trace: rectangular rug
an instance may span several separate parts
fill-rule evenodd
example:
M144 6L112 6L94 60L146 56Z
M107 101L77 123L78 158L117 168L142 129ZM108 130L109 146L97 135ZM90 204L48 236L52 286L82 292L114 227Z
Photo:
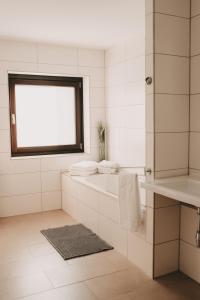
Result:
M62 227L43 230L41 232L51 244L59 253L63 258L65 260L77 257L79 257L100 252L113 249L113 247L108 244L100 238L88 228L81 224L74 225L69 225Z

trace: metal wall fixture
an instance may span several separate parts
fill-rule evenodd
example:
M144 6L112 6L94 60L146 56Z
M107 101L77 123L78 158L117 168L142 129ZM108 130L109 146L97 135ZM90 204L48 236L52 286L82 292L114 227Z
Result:
M197 208L197 214L198 222L196 236L196 245L199 249L200 247L200 208Z
M146 77L145 81L147 85L151 85L152 83L152 77L148 76L149 77Z

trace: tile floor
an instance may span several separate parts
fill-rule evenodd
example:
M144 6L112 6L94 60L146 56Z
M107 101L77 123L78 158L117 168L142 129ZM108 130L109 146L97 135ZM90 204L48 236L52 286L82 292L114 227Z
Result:
M54 249L40 233L41 228L42 229L70 224L76 223L72 218L62 211L55 211L0 219L0 300L22 299L27 300L107 300L164 300L168 299L173 300L193 300L200 299L200 286L185 276L177 273L162 278L156 281L150 279L124 257L114 250L67 261L64 261Z

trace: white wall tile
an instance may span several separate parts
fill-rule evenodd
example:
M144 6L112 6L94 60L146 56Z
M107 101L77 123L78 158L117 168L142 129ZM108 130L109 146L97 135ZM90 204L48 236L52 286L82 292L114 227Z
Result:
M9 129L10 125L9 127L9 112L8 108L0 108L0 129Z
M51 45L47 45L41 44L42 45L38 45L38 62L41 63L68 65L78 65L78 49L76 48L68 47L64 47Z
M153 245L147 242L139 237L135 234L133 234L129 233L128 238L128 256L129 260L140 268L148 275L152 278L152 272L153 268L152 263L153 259Z
M191 95L190 98L190 131L200 131L200 120L199 116L200 106L200 94L196 94L198 95Z
M95 107L104 107L105 105L105 92L104 88L91 88L90 91L90 106Z
M159 14L155 14L155 52L158 53L185 56L189 56L189 35L190 23L189 19L186 19L167 15Z
M161 95L157 94L156 96L155 94L155 128L156 132L176 132L189 131L189 96L181 95Z
M99 121L102 121L104 124L106 119L105 112L104 108L96 107L91 107L90 110L90 114L91 118L90 121L91 127L97 127Z
M200 169L200 155L199 157L200 149L200 133L196 132L190 132L190 153L189 164L190 168L199 169Z
M126 62L125 63L124 68L125 66L125 78L126 82L135 82L144 80L145 66L145 58L144 56L140 56Z
M178 269L179 249L179 241L177 240L157 245L155 246L154 253L154 276L157 277L173 272L177 271Z
M121 97L120 100L120 104L123 105L131 105L144 104L145 102L145 84L143 79L142 81L140 81L132 83L128 83L124 85L124 97Z
M61 186L60 185L61 178L60 171L50 171L46 172L43 172L41 173L42 189L43 192L52 191L56 191L60 190Z
M78 154L73 154L75 155L57 156L47 157L41 158L41 170L43 171L60 170L67 170L70 166L73 163L77 162L81 160L81 156Z
M20 174L2 175L0 177L0 197L16 195L30 194L35 193L41 192L41 190L40 173L28 173L24 174Z
M22 173L39 172L40 170L40 159L36 157L37 158L30 159L32 158L12 158L12 160L10 154L6 153L0 153L0 174L13 174Z
M59 65L53 64L55 65L49 64L40 63L39 65L38 63L38 67L37 71L40 73L51 74L55 75L70 76L74 76L78 74L78 66Z
M181 225L180 238L184 241L193 245L194 246L196 246L196 241L195 236L196 238L196 233L198 226L198 217L196 209L182 205L181 208Z
M42 210L45 211L52 210L61 209L61 192L59 191L50 191L52 192L48 192L42 193Z
M153 133L154 129L154 111L155 109L154 104L154 100L155 96L152 94L150 94L145 96L145 120L146 132L151 133Z
M184 168L188 168L188 133L159 133L154 137L156 138L155 143L155 148L156 162L155 160L156 167L156 171L165 170Z
M78 51L78 64L79 66L94 67L104 67L104 52L103 50L99 50L83 49L80 48Z
M8 90L8 86L6 85L0 85L0 107L8 107L9 105L9 101Z
M23 214L39 212L41 211L41 196L40 192L35 194L21 195L17 196L5 197L1 197L0 200L0 217L4 217Z
M173 15L178 16L189 18L190 16L190 0L167 0L169 1L163 0L155 0L155 11L158 12L165 14ZM199 0L195 0L197 1Z
M124 42L124 59L126 60L130 60L134 58L134 57L143 56L145 55L145 40L142 36L137 39L135 38L129 39Z
M180 243L180 269L182 272L186 274L193 279L198 282L200 282L200 249L193 246L189 244L182 241Z
M191 15L194 16L200 14L200 5L199 0L191 0Z
M100 237L112 245L116 250L125 255L127 255L127 233L126 231L122 229L120 225L113 222L103 216L100 216L99 225L99 233Z
M78 208L77 206L78 214L78 220L94 232L98 234L99 232L99 220L98 213L94 210L90 208L85 205L84 205L80 202L78 202Z
M31 62L36 62L37 58L36 44L30 43L21 42L5 40L1 40L0 43L0 60L12 61Z
M191 82L191 94L195 94L200 93L199 77L200 61L200 55L192 57L191 58L191 80L190 78Z
M189 94L189 59L187 58L174 56L164 55L156 55L155 58L155 89L156 93L182 94Z
M89 76L90 80L90 86L93 87L104 87L105 82L104 81L105 74L104 73L104 68L88 67L78 67L78 71L79 75L88 76Z
M1 140L0 147L0 153L9 153L10 151L10 135L8 130L0 130L0 142Z
M112 47L107 50L106 49L105 56L105 65L106 67L121 63L123 61L124 57L124 43L121 43Z

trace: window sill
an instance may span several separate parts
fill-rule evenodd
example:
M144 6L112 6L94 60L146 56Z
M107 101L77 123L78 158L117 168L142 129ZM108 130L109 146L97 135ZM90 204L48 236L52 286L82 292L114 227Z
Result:
M35 159L40 158L38 159L45 158L50 158L61 157L72 156L76 156L87 155L91 153L83 152L79 152L81 153L75 153L55 154L40 155L26 156L18 156L12 157L11 155L10 159L13 160L18 160L31 159Z

